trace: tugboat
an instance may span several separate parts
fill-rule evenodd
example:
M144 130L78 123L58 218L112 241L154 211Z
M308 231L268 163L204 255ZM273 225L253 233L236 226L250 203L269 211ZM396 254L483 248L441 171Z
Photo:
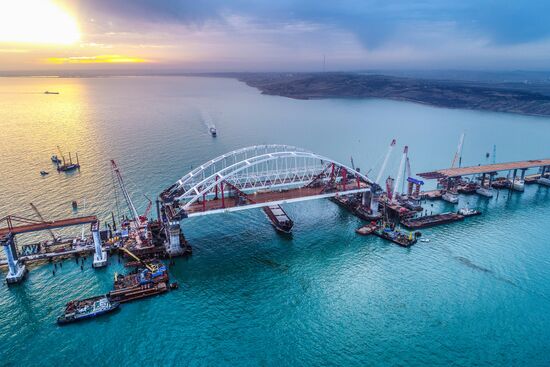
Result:
M63 316L58 317L57 322L59 325L63 325L99 316L117 310L120 304L117 302L112 302L105 296L103 295L81 300L75 300L67 303Z
M217 135L217 131L215 127L213 126L212 125L209 129L209 131L212 136L212 137L216 137Z
M467 217L479 215L481 214L481 212L477 210L465 207L458 210L458 214L463 215L461 216Z
M264 211L274 227L278 231L287 234L291 233L292 228L294 223L293 222L282 208L280 205L272 205L263 208Z

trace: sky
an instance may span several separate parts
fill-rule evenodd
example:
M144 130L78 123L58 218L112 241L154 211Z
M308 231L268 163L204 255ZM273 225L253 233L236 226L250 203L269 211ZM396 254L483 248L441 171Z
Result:
M388 69L547 70L550 63L550 1L480 0L385 0L193 0L0 0L0 70L67 70L98 69L207 71L299 71Z

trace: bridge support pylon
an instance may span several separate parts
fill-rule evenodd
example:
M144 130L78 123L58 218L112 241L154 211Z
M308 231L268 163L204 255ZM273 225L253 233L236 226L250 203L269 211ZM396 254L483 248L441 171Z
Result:
M185 249L182 245L181 241L182 235L180 224L177 222L168 222L168 239L166 242L166 250L170 257L180 256L185 253Z
M91 228L92 236L94 244L94 248L95 248L92 266L95 268L105 267L107 264L107 254L102 248L100 236L99 231L99 221L95 221L97 222L92 223Z
M11 233L9 233L0 240L0 244L4 246L5 253L7 258L8 266L8 272L6 276L6 280L7 284L12 284L21 282L24 278L27 272L26 266L19 261L15 244L15 236Z

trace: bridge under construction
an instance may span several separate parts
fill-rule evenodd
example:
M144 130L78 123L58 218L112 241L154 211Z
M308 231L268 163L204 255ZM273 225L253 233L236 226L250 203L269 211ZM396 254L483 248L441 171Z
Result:
M258 145L235 150L210 160L192 170L161 192L157 201L157 220L147 219L152 201L143 215L138 214L115 162L111 161L113 172L128 207L129 217L124 216L118 230L114 218L107 235L100 237L99 222L95 215L48 221L9 216L0 220L7 225L0 229L0 244L4 246L8 267L7 282L19 282L26 272L24 263L19 259L15 236L19 234L85 224L89 224L91 233L90 246L94 253L94 268L107 265L107 248L123 247L143 256L163 254L170 257L191 254L179 223L186 218L257 208L263 208L272 222L283 214L288 224L292 222L279 206L288 203L325 198L329 198L368 222L368 227L357 233L364 234L372 233L403 246L408 246L417 241L398 229L399 223L406 223L423 211L420 199L426 196L421 191L422 181L412 177L407 147L404 147L397 173L394 178L383 175L396 142L392 139L376 177L371 179L352 163L348 165L301 148L285 145ZM527 169L538 169L537 182L550 187L550 159L533 160L466 167L454 167L458 160L458 150L451 168L417 174L423 179L437 179L443 186L442 191L449 199L460 189L469 185L487 191L485 175L489 177L489 188L494 177L501 171L513 172L513 177L507 181L513 189L523 182ZM480 182L463 181L468 176L481 176Z

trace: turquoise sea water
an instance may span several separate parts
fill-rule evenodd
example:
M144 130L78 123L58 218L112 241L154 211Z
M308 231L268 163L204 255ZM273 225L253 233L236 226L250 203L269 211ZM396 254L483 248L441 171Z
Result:
M0 286L0 366L80 364L84 366L177 365L332 365L336 366L425 365L548 365L550 326L550 189L534 185L521 194L501 192L497 200L463 196L460 201L485 212L464 222L423 231L431 241L404 249L376 238L360 237L353 232L362 222L325 199L284 206L296 224L292 238L277 236L260 210L188 219L181 225L195 252L190 259L178 259L170 269L172 278L180 283L180 290L123 306L119 313L88 322L58 328L54 321L67 300L109 292L114 272L123 270L115 256L107 269L92 270L89 258L84 271L72 260L66 261L54 278L51 265L32 269L26 282L17 287ZM147 206L143 194L153 197L198 164L228 151L252 144L279 143L300 146L346 163L352 155L356 164L374 173L391 138L409 146L413 172L449 167L461 132L466 131L463 159L465 166L486 162L485 154L497 144L497 162L550 157L550 119L472 111L439 109L414 104L377 100L335 100L301 101L264 95L232 79L199 78L138 77L127 78L54 79L0 78L0 218L8 214L32 215L28 202L34 202L48 218L72 216L71 200L88 203L79 214L95 213L104 221L114 209L109 158L116 158L140 211ZM58 175L48 159L58 144L65 151L79 152L81 173ZM206 115L217 125L218 138L212 139L203 120ZM388 166L391 173L397 171L398 152ZM452 208L436 202L432 211ZM34 240L37 236L21 236L19 243ZM57 231L64 234L80 234L78 229ZM43 179L38 172L44 169L53 172ZM59 95L42 95L44 90L59 91Z

